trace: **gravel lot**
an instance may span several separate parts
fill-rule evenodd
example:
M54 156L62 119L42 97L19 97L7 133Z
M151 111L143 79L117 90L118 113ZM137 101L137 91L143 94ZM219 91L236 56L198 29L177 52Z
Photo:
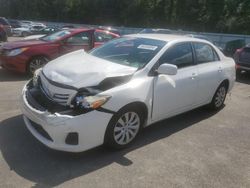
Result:
M18 100L22 87L27 80L26 76L14 74L0 68L0 168L0 187L72 187L100 187L105 188L116 187L188 187L192 188L211 187L224 187L229 188L250 187L250 75L243 75L236 84L232 92L228 97L224 109L217 113L212 113L203 108L198 109L170 119L163 121L145 129L132 147L118 152L108 151L101 147L79 154L72 154L54 151L48 149L37 141L26 129L18 106Z

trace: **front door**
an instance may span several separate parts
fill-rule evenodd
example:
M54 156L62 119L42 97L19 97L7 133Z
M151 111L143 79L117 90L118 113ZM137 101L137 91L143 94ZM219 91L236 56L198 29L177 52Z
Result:
M159 75L155 77L154 82L153 108L152 117L153 121L163 119L167 117L171 116L192 108L195 104L195 101L197 89L197 76L198 72L197 67L194 62L193 53L192 48L190 43L182 43L172 47L166 51L160 59L158 64L167 63L177 65L178 69L177 75L172 76L168 75Z
M60 52L62 53L60 54L65 54L70 52L78 50L83 49L86 51L89 51L92 47L92 36L91 32L86 32L86 31L74 35L64 40L64 41L61 46Z

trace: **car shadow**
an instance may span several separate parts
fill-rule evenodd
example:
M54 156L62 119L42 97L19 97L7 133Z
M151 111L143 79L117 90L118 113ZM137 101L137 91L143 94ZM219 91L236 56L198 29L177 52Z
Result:
M29 76L28 76L24 74L17 73L5 70L6 69L0 68L0 82L15 81L24 81L30 79Z
M237 75L236 81L243 84L247 84L250 85L250 73L244 72L242 73Z
M0 149L3 156L10 169L14 171L19 175L35 183L35 187L53 187L61 184L67 181L90 173L105 167L113 163L118 163L119 165L126 166L133 165L133 161L127 158L126 159L126 154L132 151L167 137L173 134L208 118L216 113L209 111L205 108L200 108L190 112L162 121L143 130L133 145L126 149L118 151L109 151L103 147L99 147L88 151L77 154L68 153L51 150L41 144L29 133L24 124L21 115L7 119L1 122L0 127Z

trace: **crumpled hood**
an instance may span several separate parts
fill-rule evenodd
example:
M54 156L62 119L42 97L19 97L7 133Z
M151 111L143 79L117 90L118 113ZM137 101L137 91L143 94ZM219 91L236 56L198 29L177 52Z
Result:
M133 74L137 70L136 68L118 64L107 61L90 55L84 52L84 50L79 50L74 52L73 52L56 59L47 64L43 69L44 75L49 79L55 82L78 88L93 86L96 86L102 81L106 78L112 77L125 76Z

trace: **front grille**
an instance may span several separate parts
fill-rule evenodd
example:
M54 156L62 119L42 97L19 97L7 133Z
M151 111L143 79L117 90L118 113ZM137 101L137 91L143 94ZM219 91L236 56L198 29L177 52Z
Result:
M32 127L42 136L48 140L52 141L53 143L53 140L47 132L47 131L44 130L42 126L36 123L29 119L30 122Z
M76 95L77 91L63 88L58 87L52 84L43 76L41 76L41 78L40 87L42 91L47 97L48 98L53 101L61 105L68 106L66 105L70 105L72 98Z

